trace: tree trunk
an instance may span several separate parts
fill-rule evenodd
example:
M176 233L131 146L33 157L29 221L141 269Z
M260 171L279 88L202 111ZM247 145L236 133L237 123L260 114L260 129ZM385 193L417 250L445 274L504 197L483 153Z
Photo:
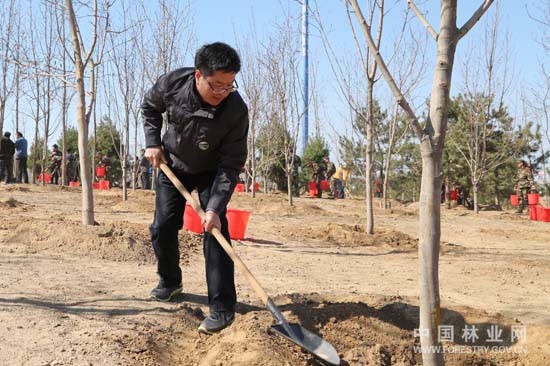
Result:
M479 184L475 183L472 185L474 204L474 211L477 215L479 213L478 194L479 188Z
M391 164L391 155L392 153L391 148L391 144L386 154L386 164L384 177L383 184L383 208L386 209L392 208L389 204L388 190L389 182L389 175Z
M128 201L128 192L126 179L128 170L129 151L130 131L130 107L128 102L126 100L125 123L125 145L121 152L122 152L121 157L123 159L122 168L122 176L121 181L123 192L123 201Z
M37 96L36 109L35 120L34 143L34 148L32 154L32 183L35 184L37 177L36 166L38 155L38 148L39 126L40 115L39 98L40 92L39 79L36 73L35 77ZM44 172L43 165L40 171Z
M440 33L437 39L437 57L431 94L429 115L425 130L429 134L423 136L420 147L422 156L422 178L419 217L419 266L420 300L420 329L427 330L427 334L422 332L420 337L421 345L426 351L422 355L424 366L440 366L444 364L444 353L440 350L429 352L430 347L439 346L438 334L438 327L440 323L440 304L438 270L440 242L440 204L442 159L448 116L449 97L457 38L456 20L457 16L457 0L442 0L441 5Z
M438 337L438 327L440 323L440 304L438 270L440 242L440 206L441 180L440 176L441 158L441 152L433 151L433 147L426 141L421 144L422 162L422 175L420 199L419 234L419 276L420 298L420 312L421 346L427 351L423 352L423 364L427 366L441 366L444 361L442 352L429 351L431 347L439 346Z
M289 206L293 206L292 184L292 177L290 173L287 173L287 186L288 198ZM291 171L290 170L288 167L288 163L287 165L287 171Z
M88 121L86 113L86 92L84 82L84 66L78 36L79 31L76 18L71 0L65 0L65 6L67 11L71 37L71 41L73 48L75 59L75 79L77 94L77 103L76 108L78 128L78 139L79 157L81 169L80 170L82 186L82 223L85 225L92 225L95 223L94 214L92 184L89 160L88 143Z
M366 198L366 233L371 235L374 234L374 221L373 206L372 183L373 158L374 142L374 118L373 95L373 82L369 80L367 88L367 107L368 109L366 125L367 138L365 170Z
M449 209L451 208L450 192L449 187L449 177L448 173L445 177L445 191L444 189L445 195L445 200L446 208Z
M256 148L255 143L255 121L253 121L251 125L251 131L250 129L251 139L251 149L252 153L250 155L248 167L252 170L252 183L251 183L253 188L251 194L252 198L256 198L256 165L255 152Z

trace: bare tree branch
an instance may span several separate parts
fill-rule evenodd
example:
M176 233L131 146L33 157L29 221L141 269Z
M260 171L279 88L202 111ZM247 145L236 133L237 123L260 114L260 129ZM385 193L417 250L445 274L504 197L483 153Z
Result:
M438 34L433 27L432 27L424 16L417 7L412 0L407 0L408 5L415 14L419 19L420 21L426 28L434 40L437 40L438 36Z
M422 139L424 132L414 112L404 96L397 86L378 49L374 55L375 59L386 79L401 108L408 114L415 133L419 139ZM362 27L365 38L371 49L377 49L370 33L370 26L368 25L356 0L349 0L352 5Z
M483 4L477 9L471 17L458 31L456 41L458 41L464 36L468 33L468 32L479 20L488 9L493 2L495 0L485 0Z

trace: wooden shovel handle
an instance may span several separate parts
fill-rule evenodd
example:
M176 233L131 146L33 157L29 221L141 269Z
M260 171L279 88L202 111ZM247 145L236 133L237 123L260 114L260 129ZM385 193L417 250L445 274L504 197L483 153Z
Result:
M245 276L250 285L262 301L264 305L267 305L269 297L265 291L238 255L234 249L229 243L218 229L214 228L211 232L225 251L227 253L234 263ZM165 163L161 163L160 168L169 179L203 220L206 218L206 214L197 202Z

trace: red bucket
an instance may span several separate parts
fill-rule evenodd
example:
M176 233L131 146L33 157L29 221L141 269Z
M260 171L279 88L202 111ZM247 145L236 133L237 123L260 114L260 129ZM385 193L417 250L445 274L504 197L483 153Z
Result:
M99 166L101 167L96 167L96 176L99 177L104 177L105 175L105 167Z
M235 188L235 192L244 192L244 187L246 186L242 183L238 183Z
M79 187L80 185L80 183L76 181L71 181L70 183L69 181L69 186L72 187Z
M203 227L201 218L191 205L187 203L185 207L184 214L184 228L190 231L201 234L203 233Z
M538 210L537 220L539 221L546 222L550 222L550 208L546 208L541 206L535 206Z
M229 209L228 208L227 213L228 227L231 239L241 240L244 239L245 233L250 215L250 212L241 210Z
M51 181L51 175L47 173L44 174L45 179L45 183L50 183ZM42 182L43 176L41 173L38 177L38 181Z
M527 194L528 202L529 205L538 205L539 201L539 194Z
M320 187L322 191L327 191L331 188L330 187L329 181L325 180L322 180L320 183Z
M510 204L513 206L517 206L519 204L518 197L517 195L513 194L514 195L510 195Z
M316 197L318 192L317 190L317 186L316 182L309 182L308 185L309 193L310 197Z
M108 180L101 180L103 181L99 181L99 189L104 190L109 190L110 187L109 182Z
M529 216L530 220L537 221L538 219L538 207L536 206L530 206L529 209Z
M100 189L100 184L98 183L92 183L92 188L95 189Z
M450 196L450 200L458 200L458 191L454 190L450 190L449 192Z

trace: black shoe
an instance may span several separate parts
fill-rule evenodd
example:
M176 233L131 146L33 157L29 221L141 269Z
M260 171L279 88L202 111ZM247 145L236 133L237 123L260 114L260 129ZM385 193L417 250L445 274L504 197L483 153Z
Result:
M168 302L176 295L181 293L182 291L182 286L181 284L176 286L169 287L165 287L164 288L162 284L160 284L150 292L150 297L158 301L164 302Z
M228 326L232 324L235 318L235 313L230 311L217 311L212 313L204 319L198 328L199 332L201 332L210 335L220 331Z

